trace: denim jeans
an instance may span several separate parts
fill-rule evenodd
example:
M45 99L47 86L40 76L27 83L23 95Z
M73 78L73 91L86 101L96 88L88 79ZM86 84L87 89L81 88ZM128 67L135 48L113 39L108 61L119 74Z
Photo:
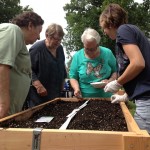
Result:
M134 113L134 118L140 129L145 130L147 130L150 135L150 99L146 99L148 100L135 100L136 108L135 115Z

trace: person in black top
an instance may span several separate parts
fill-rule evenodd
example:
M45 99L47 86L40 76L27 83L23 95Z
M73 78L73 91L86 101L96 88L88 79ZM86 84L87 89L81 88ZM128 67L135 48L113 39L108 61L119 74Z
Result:
M131 24L127 24L127 12L121 7L117 4L109 4L104 10L100 16L99 23L105 34L109 36L112 40L116 40L116 57L118 64L118 71L119 75L118 80L113 81L107 84L104 88L105 92L113 92L115 93L123 86L126 92L123 96L113 95L112 98L112 102L128 101L127 99L135 100L136 108L135 117L134 115L135 120L141 129L146 129L150 134L150 43L148 39L140 29L136 26Z
M64 85L64 81L67 76L65 65L65 60L64 51L62 45L60 44L64 34L62 27L59 25L54 23L49 25L46 31L45 36L46 34L46 39L38 42L33 45L29 50L31 58L32 68L32 83L27 97L26 102L28 105L28 107L32 107L40 104L53 99L61 96L61 92L63 89Z

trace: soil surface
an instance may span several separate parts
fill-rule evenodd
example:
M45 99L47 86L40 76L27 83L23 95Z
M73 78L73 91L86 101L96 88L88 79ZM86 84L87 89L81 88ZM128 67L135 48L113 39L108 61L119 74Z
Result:
M95 100L93 100L88 102L87 106L82 109L79 111L77 113L72 119L67 129L82 130L92 130L111 131L127 131L127 127L126 122L119 104L111 104L111 102L107 101ZM36 111L28 120L24 121L13 121L9 122L7 121L0 123L0 127L17 128L36 128L36 127L48 129L59 129L64 122L65 122L67 118L66 116L72 112L75 108L77 108L85 102L86 101L72 102L57 101L56 103L50 103L40 110ZM40 123L34 122L38 119L43 116L52 116L54 117L52 121L48 123Z

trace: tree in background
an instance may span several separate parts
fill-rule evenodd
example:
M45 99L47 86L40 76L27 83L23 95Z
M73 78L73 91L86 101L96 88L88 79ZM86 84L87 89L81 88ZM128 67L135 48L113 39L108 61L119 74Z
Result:
M143 0L143 3L139 4L138 3L134 3L128 8L127 9L129 13L129 23L137 25L143 32L145 32L146 35L149 39L150 37L150 0Z
M68 26L66 27L67 33L64 38L63 43L64 46L69 57L72 51L76 51L82 48L84 46L81 42L81 35L85 29L85 28L89 27L93 28L99 32L102 37L101 42L100 44L109 48L114 51L114 46L115 42L111 40L103 34L99 26L99 18L100 14L107 4L112 3L117 3L123 7L128 13L129 19L129 23L137 25L142 30L144 31L146 35L150 38L150 1L148 0L143 0L143 3L139 4L140 3L136 3L132 0L82 0L70 0L70 3L65 5L64 7L64 11L66 11L66 18Z
M20 0L0 0L0 23L7 23L16 15L24 11L32 10L32 8L29 8L29 6L24 7L20 6Z

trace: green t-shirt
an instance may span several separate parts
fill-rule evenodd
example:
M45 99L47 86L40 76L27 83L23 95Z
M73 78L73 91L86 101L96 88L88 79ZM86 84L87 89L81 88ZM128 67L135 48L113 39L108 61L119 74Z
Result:
M105 79L109 79L112 73L116 72L116 60L113 54L110 49L100 46L100 56L94 59L85 58L84 49L79 50L73 57L70 68L70 72L69 73L70 79L72 78L78 80L80 86L81 94L82 92L82 97L110 97L111 95L111 93L105 93L103 89L98 88L94 88L90 83L94 82L98 82Z
M9 65L11 69L10 76L10 107L9 114L13 114L18 112L21 111L22 107L26 97L29 90L31 79L31 65L30 56L26 46L25 43L22 31L21 30L19 27L13 24L5 23L1 24L0 25L0 64L2 64Z

